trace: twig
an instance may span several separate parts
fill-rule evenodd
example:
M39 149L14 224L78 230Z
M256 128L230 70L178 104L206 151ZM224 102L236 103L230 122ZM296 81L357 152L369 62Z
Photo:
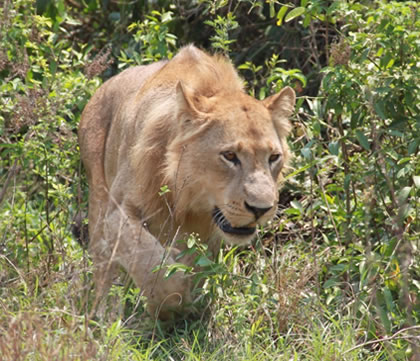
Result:
M9 171L5 182L0 192L0 206L2 202L3 201L6 194L7 189L12 178L17 172L17 158L14 162L13 166L11 167Z
M350 167L350 160L347 146L345 140L345 134L343 126L341 114L337 117L338 125L338 130L340 137L340 143L342 151L344 163L344 172L346 177L351 174ZM349 187L345 187L346 209L345 235L345 240L347 246L350 241L350 231L349 233L350 225L350 219L352 215L351 204L350 185L349 183ZM356 196L354 199L357 200ZM350 183L354 185L353 182Z
M404 332L419 329L420 331L420 326L412 326L400 330L395 333L394 335L376 340L367 341L367 342L357 345L343 352L343 354L345 354L355 350L369 345L390 341L397 339L418 339L420 342L420 335L414 336L416 335L411 335L398 337L398 335Z
M28 244L33 242L43 231L49 227L49 226L50 225L46 224L28 241ZM57 216L61 213L61 210L60 210L51 218L50 222L54 221Z
M339 245L342 246L341 238L335 221L331 211L331 209L329 205L329 202L326 196L326 192L321 177L317 174L319 173L319 169L318 164L315 164L315 165L317 172L316 176L318 180L321 190L327 209L328 214L331 220Z
M13 268L25 285L26 289L28 287L25 279L23 275L16 265L6 256L4 255L0 255L0 259L4 259L7 263L9 263L12 268Z
M45 160L46 161L45 166L46 168L45 173L46 171L45 178L45 190L44 188L45 196L45 200L46 202L45 207L47 228L51 231L51 224L49 208L50 208L49 201L49 164L47 150L45 146L43 147ZM51 240L47 245L49 249L48 266L49 269L49 265L50 259L54 251L54 242L51 236Z

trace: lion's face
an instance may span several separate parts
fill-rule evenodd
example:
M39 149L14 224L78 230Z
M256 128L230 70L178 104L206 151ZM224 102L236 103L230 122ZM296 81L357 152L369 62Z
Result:
M289 156L288 148L284 138L287 126L283 117L290 114L285 114L280 117L273 112L271 101L261 102L243 93L229 96L216 96L204 99L195 98L195 104L189 104L198 114L195 120L191 120L191 108L183 127L182 133L194 134L178 148L178 156L180 149L182 154L179 158L176 174L178 191L181 191L180 204L188 203L189 208L202 214L202 218L210 220L213 231L231 244L244 244L249 242L256 236L256 227L272 219L276 212L278 197L277 183L282 169ZM290 88L279 107L283 106L288 101L293 110L294 93ZM276 115L283 123L276 123ZM289 94L293 99L286 99Z

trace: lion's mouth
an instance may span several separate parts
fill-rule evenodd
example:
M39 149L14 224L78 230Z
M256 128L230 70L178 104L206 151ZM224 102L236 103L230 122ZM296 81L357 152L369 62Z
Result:
M224 233L233 234L239 236L249 236L254 234L256 230L256 227L233 227L223 214L220 209L216 207L213 211L213 219L216 224Z

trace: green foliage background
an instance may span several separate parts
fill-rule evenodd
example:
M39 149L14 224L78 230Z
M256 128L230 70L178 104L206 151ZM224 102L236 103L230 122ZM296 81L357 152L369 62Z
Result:
M419 92L420 56L420 8L416 1L268 1L246 0L150 1L64 0L4 0L0 9L0 311L0 354L3 360L324 360L418 360L420 339L420 96ZM287 85L293 86L299 96L290 143L294 156L287 182L281 191L279 217L262 230L254 246L244 249L226 248L213 263L206 257L205 250L193 237L188 242L189 247L203 255L198 259L208 280L202 293L215 301L206 309L204 320L188 320L175 325L155 324L142 313L141 293L122 279L99 314L91 318L92 292L90 260L71 234L73 215L86 208L87 188L78 156L77 125L83 108L100 83L130 65L145 64L173 56L182 45L191 43L213 52L222 52L230 57L247 83L248 92L261 99Z

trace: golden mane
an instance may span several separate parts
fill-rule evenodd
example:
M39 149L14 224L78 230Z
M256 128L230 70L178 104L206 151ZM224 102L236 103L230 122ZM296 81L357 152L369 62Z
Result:
M179 82L192 89L196 96L210 97L219 94L229 94L234 92L243 91L243 82L229 60L220 54L211 56L189 44L185 47L171 60L164 65L158 72L151 76L137 94L136 99L140 100L139 108L144 109L141 116L148 119L143 124L141 136L135 144L131 153L131 161L136 172L136 176L142 186L142 198L138 200L144 205L144 214L154 214L168 210L163 198L158 195L160 188L164 185L176 184L168 172L168 164L173 168L178 162L174 162L173 153L171 159L167 159L169 146L177 138L179 110L179 105L176 96L176 88ZM177 208L177 214L181 217L181 209L188 211L180 204ZM172 194L168 194L171 204L175 203ZM157 170L151 174L150 169ZM166 159L165 164L160 161Z
M179 80L193 89L196 94L208 97L218 94L239 91L243 91L243 82L237 73L229 59L220 54L210 55L198 49L191 45L181 48L179 53L171 60L158 72L148 80L137 96L145 96L148 91L157 85L163 90L173 90ZM152 91L155 93L156 89Z

